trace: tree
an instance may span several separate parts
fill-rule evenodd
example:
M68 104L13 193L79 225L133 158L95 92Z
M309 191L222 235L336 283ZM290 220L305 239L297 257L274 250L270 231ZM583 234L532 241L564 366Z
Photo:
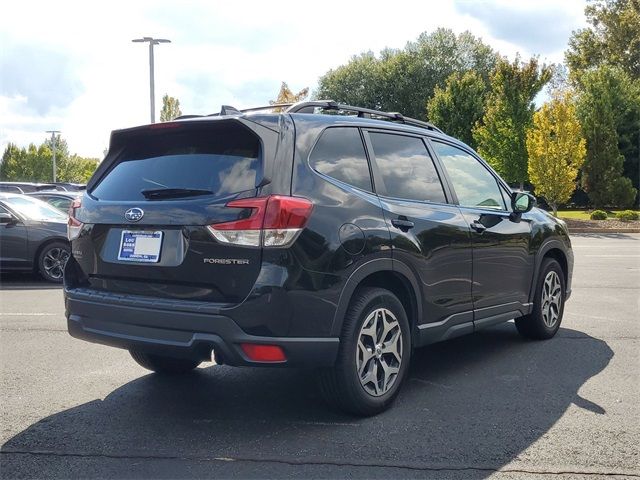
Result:
M544 105L534 114L532 127L527 131L526 142L529 160L528 169L530 181L535 186L536 194L543 195L557 216L557 206L567 202L576 188L576 179L586 154L586 143L581 132L581 126L578 120L575 105L569 92L556 92L553 99Z
M624 168L624 157L619 150L619 126L624 123L628 115L626 110L633 109L625 100L625 91L631 87L624 81L629 79L620 68L602 66L596 70L583 73L581 82L582 90L579 98L578 112L587 144L587 154L581 180L584 189L595 207L615 206L626 207L633 203L637 193L630 179L623 176Z
M31 144L25 148L18 147L10 142L5 149L0 166L0 180L7 181L17 181L48 182L52 181L53 160L50 138L38 146ZM99 160L94 158L84 158L77 155L69 155L67 144L63 138L57 138L56 143L56 172L57 180L63 182L69 182L86 183L97 167Z
M352 57L348 63L330 71L320 78L319 87L314 96L318 98L335 100L339 102L381 110L402 112L404 115L419 118L427 118L426 103L432 96L437 85L445 85L446 79L456 72L476 71L486 83L497 60L497 55L491 48L468 31L456 36L451 30L440 28L433 32L421 34L415 42L409 42L404 49L384 49L377 58L373 52L368 52Z
M575 79L579 79L579 74L587 70L604 65L620 67L633 78L640 79L640 0L592 0L590 4L585 7L585 14L590 27L573 32L569 42L569 48L565 54L566 60Z
M447 78L444 88L440 86L436 87L433 97L427 103L428 119L450 135L460 139L475 149L476 143L472 134L473 126L483 117L485 98L488 92L487 86L479 74L474 71L455 72Z
M308 96L309 92L309 88L307 86L295 94L291 90L286 82L282 82L281 87L275 100L270 101L269 104L271 105L287 103L295 103L304 100Z
M180 104L179 100L166 94L163 97L163 105L160 114L160 121L165 122L170 121L182 115L180 108Z
M487 97L486 110L481 122L473 130L473 136L478 146L478 151L508 183L519 183L521 188L528 177L528 155L526 145L526 132L532 122L534 110L534 99L551 77L553 68L545 65L540 66L536 57L523 64L518 55L512 63L503 58L499 60L491 77L491 90Z

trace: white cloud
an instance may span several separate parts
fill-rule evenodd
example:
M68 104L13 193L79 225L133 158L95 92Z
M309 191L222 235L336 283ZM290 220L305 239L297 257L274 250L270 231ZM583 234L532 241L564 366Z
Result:
M40 63L78 86L77 91L49 75L39 74L36 82L26 82L37 71L34 60L24 60L24 66L0 72L0 149L9 141L22 145L43 140L47 129L61 129L72 151L87 156L101 156L112 129L148 122L149 115L147 46L130 42L134 37L151 36L170 38L173 43L156 47L156 105L158 111L163 93L179 97L184 113L212 113L225 103L243 107L267 102L275 95L281 81L287 81L293 89L316 86L318 77L328 70L346 62L352 55L368 50L377 52L386 47L400 48L423 32L446 26L458 33L468 29L502 53L512 57L519 51L525 56L540 52L543 59L552 62L561 61L567 39L550 38L547 46L547 26L528 22L533 31L511 36L498 14L525 16L548 12L567 23L565 31L583 26L584 1L489 2L493 17L472 13L465 2L438 2L385 1L351 2L329 0L319 3L246 1L240 2L173 2L157 1L67 2L23 1L5 2L0 30L1 59L23 47L42 52ZM34 99L24 97L24 92L8 92L8 85L40 85L44 83L45 95L41 95L38 111L30 106ZM55 63L48 52L53 52L66 61ZM528 51L532 44L545 51Z

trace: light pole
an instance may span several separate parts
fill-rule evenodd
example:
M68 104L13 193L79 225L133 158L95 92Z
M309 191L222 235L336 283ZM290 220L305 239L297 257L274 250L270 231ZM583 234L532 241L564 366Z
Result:
M50 131L46 131L46 133L51 133L52 154L53 156L53 183L57 182L56 181L56 134L59 134L60 132L61 131L51 130Z
M133 39L132 42L136 43L149 42L149 63L150 85L150 103L151 119L151 123L155 123L155 103L154 80L154 51L153 46L162 43L170 43L170 40L166 39L155 39L151 37L145 37L137 39Z

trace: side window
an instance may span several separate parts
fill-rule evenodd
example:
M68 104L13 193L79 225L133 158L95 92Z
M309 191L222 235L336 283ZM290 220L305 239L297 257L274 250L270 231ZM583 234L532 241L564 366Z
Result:
M420 138L385 133L369 132L375 156L377 165L385 185L387 195L394 197L415 200L445 203L446 201L442 185L434 164L423 142Z
M432 141L435 151L442 161L448 173L461 206L488 208L504 210L505 206L502 195L497 182L493 175L475 158L463 150L453 146L435 141Z
M358 129L351 127L326 128L310 155L310 164L316 171L366 191L372 191L372 186L369 168L364 146Z

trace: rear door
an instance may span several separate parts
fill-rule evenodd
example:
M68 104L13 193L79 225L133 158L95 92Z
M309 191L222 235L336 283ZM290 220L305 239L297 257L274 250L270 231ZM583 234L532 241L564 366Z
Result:
M261 265L261 247L257 246L227 244L215 238L207 227L213 224L238 220L251 216L255 209L228 207L228 203L235 199L254 197L260 192L259 184L264 180L263 166L267 141L238 121L223 120L208 122L176 122L135 130L112 142L112 164L101 169L99 178L92 181L77 218L86 225L73 245L73 254L94 288L126 293L190 300L199 300L235 304L247 296L256 280Z
M412 269L421 286L423 301L423 317L418 326L423 343L431 342L472 331L471 271L472 265L469 229L457 206L448 203L449 194L441 179L439 169L428 150L425 140L421 137L382 131L369 130L367 137L369 149L372 153L372 166L377 189L391 236L394 262L401 262Z
M531 226L528 220L512 214L505 201L505 195L498 179L483 163L470 152L448 143L432 140L433 148L444 166L462 212L471 229L473 245L473 297L475 312L475 319L477 326L486 325L527 313L527 305L534 267L534 254L530 247L531 235Z

